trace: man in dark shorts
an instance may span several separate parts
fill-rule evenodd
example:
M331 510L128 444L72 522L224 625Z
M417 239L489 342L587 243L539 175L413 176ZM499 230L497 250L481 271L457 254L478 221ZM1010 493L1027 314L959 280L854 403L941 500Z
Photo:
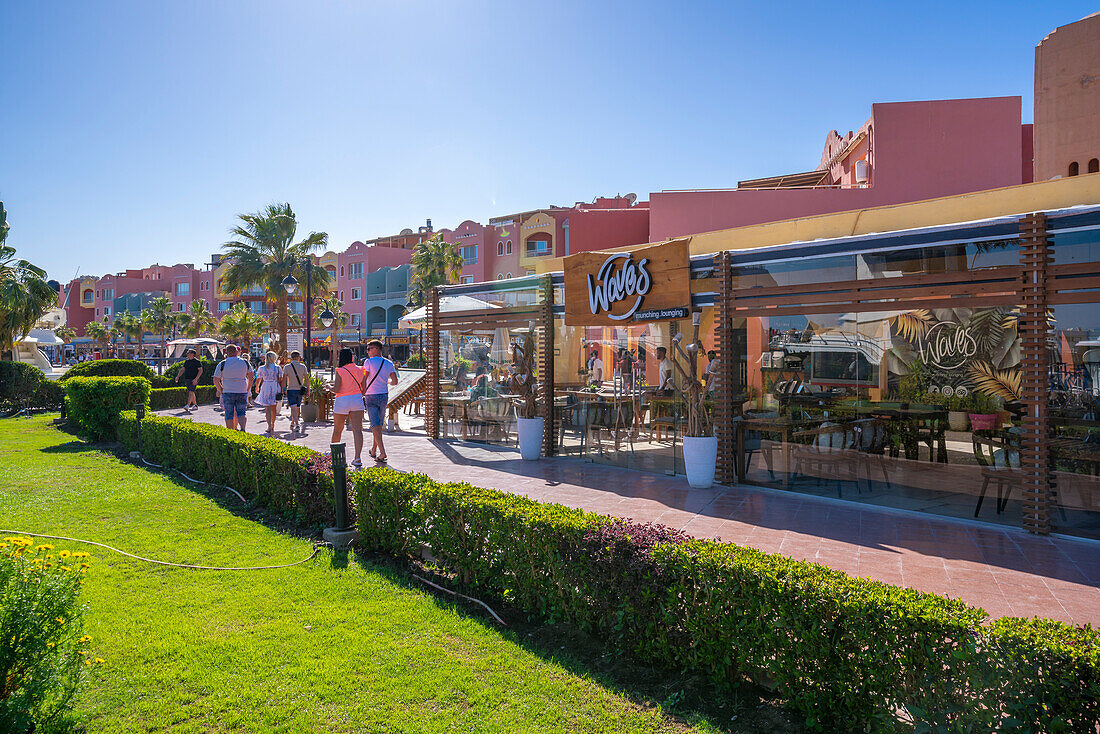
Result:
M184 409L187 412L198 408L195 389L198 384L199 379L203 373L203 369L201 364L194 349L189 349L186 353L187 358L182 368L178 373L175 381L178 385L182 377L187 390L187 397Z
M291 411L291 434L302 431L300 421L300 407L303 395L308 396L309 374L305 366L301 361L301 355L299 351L291 351L291 361L282 367L282 385L286 396L287 404Z

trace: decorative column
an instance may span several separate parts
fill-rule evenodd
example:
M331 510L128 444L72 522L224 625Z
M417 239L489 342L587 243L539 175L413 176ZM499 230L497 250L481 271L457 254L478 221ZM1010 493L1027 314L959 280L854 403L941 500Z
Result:
M1035 213L1021 218L1019 252L1021 269L1019 334L1021 341L1021 399L1025 407L1021 440L1020 461L1022 476L1022 503L1023 527L1030 532L1045 535L1050 532L1050 509L1052 478L1049 464L1047 403L1049 394L1047 296L1046 271L1052 258L1048 245L1045 214Z
M736 386L737 368L733 329L732 269L729 252L722 252L716 256L716 277L718 288L715 304L715 327L714 342L717 348L719 363L716 379L715 402L712 415L718 439L718 449L716 469L716 479L719 484L728 485L736 483L738 479L737 464L738 460L734 418L737 412L733 403Z
M556 451L556 439L558 432L555 420L554 401L554 316L553 312L554 302L554 293L551 275L547 274L542 279L541 325L542 331L539 346L541 361L540 370L543 388L540 398L540 411L544 419L543 444L543 456L553 456Z
M438 287L432 287L426 300L428 329L426 341L426 377L428 384L428 396L426 408L425 428L427 436L432 439L439 439L440 403L440 344L439 321L439 294Z

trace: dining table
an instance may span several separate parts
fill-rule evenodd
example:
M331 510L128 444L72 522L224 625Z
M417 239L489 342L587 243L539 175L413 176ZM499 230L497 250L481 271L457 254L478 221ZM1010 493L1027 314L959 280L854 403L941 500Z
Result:
M780 450L783 462L783 488L789 490L792 478L791 461L795 433L818 426L823 422L818 418L793 418L789 416L747 416L738 421L736 437L738 458L736 470L739 482L744 482L747 472L747 462L744 461L746 432L750 430L762 433L780 434ZM770 460L768 470L772 469Z

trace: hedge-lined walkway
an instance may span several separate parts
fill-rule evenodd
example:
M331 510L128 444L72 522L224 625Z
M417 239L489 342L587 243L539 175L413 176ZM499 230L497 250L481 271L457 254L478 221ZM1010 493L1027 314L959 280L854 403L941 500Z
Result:
M517 452L449 441L428 441L417 418L401 415L404 432L385 436L391 468L423 472L440 481L463 481L604 514L666 524L702 538L715 538L818 563L852 574L953 597L985 609L992 616L1042 616L1078 624L1100 625L1100 543L1032 536L1017 529L975 525L932 516L918 517L885 509L744 486L692 491L683 479L585 463L568 457L535 462L521 462ZM294 437L292 443L327 452L332 427L314 423L304 437ZM223 417L209 405L190 416L177 409L159 413L221 425ZM267 426L258 410L249 410L249 433L261 433ZM283 414L276 423L277 437L290 441L289 419Z

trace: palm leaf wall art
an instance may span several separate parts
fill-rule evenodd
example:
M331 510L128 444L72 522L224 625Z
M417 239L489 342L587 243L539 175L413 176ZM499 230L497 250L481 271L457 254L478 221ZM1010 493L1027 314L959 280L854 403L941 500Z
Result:
M1007 401L1014 401L1020 399L1021 370L1017 368L1003 369L998 369L988 362L982 361L977 361L970 364L967 369L969 379L974 383L976 389L987 395L1000 398Z

